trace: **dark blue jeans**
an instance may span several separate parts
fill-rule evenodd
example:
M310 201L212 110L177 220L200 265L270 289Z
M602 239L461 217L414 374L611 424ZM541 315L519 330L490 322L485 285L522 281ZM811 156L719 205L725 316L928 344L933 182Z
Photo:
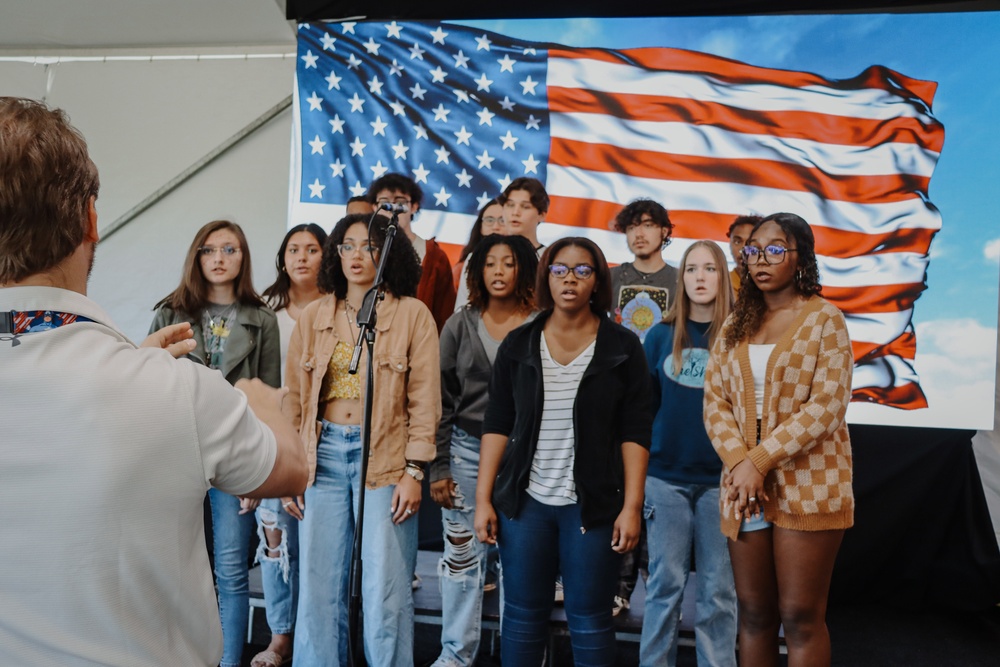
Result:
M536 666L541 664L547 640L556 576L561 573L565 589L565 607L575 666L613 665L615 661L615 637L613 625L612 608L621 557L611 549L613 526L608 524L583 531L579 505L556 506L544 505L525 493L518 518L510 519L500 512L498 541L503 572L504 596L501 641L501 657L504 667Z

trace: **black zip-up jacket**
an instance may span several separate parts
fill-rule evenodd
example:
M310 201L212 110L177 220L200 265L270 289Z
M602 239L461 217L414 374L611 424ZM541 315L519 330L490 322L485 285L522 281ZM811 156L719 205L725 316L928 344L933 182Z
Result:
M621 448L622 442L633 442L650 449L652 418L650 377L642 346L634 333L602 317L598 330L594 355L582 378L574 404L575 453L574 474L584 529L614 521L622 509L624 501L624 472ZM492 372L488 405L482 431L508 436L493 490L493 505L509 518L516 518L528 484L531 465L535 452L543 407L543 382L540 354L540 335L550 313L546 312L508 334L499 349Z

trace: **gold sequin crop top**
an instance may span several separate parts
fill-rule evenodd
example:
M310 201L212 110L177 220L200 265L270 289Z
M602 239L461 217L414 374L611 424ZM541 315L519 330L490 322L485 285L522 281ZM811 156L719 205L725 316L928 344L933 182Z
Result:
M322 380L319 401L325 402L335 399L360 399L361 393L360 374L351 375L348 371L354 348L341 340L336 345L329 362L327 371Z

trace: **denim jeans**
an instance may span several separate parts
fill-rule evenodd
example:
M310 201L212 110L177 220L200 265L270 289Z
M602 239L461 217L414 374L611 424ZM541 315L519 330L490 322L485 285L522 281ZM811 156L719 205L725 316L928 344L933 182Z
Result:
M615 639L612 608L621 558L611 547L613 526L609 524L583 529L579 505L553 506L543 504L524 492L519 515L512 520L500 512L498 538L505 590L501 644L501 661L505 667L536 667L542 663L548 635L548 624L552 609L556 576L561 573L565 589L565 608L575 666L613 665L615 661Z
M483 589L486 579L488 546L478 541L474 531L475 497L481 440L454 426L451 445L450 471L456 490L452 509L442 509L442 519L444 530L444 554L439 563L439 580L442 599L442 611L441 654L435 663L435 667L470 667L475 661L481 637ZM459 545L451 540L466 540Z
M260 541L257 553L257 559L260 564L267 622L272 634L291 634L294 629L298 591L298 544L299 520L287 513L283 507L281 498L263 500L257 511L258 534ZM270 556L265 528L279 530L281 535L277 556Z
M675 666L681 601L690 570L691 549L693 542L697 577L697 590L695 628L697 662L700 667L735 667L736 621L736 593L726 539L720 530L719 487L715 485L685 484L670 482L650 476L646 478L644 507L649 553L649 573L640 648L640 666Z
M306 490L304 517L299 528L299 593L294 649L296 667L327 665L344 666L348 659L348 592L350 562L360 489L361 432L359 426L343 426L324 421L318 445L315 483ZM366 490L362 554L363 567L361 588L364 623L364 650L367 663L372 666L413 667L413 610L412 583L417 554L418 526L415 516L398 525L392 524L390 508L395 485Z
M249 615L249 577L248 560L251 536L256 526L252 512L240 516L240 502L238 498L213 488L209 490L213 531L214 565L223 635L223 655L220 667L240 667L246 635Z

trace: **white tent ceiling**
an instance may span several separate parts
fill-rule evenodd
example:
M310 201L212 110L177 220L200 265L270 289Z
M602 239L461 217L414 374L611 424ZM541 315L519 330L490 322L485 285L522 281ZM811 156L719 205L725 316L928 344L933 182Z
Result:
M294 24L285 21L285 0L0 0L0 52L7 55L60 53L81 50L185 48L190 49L249 46L295 47Z

